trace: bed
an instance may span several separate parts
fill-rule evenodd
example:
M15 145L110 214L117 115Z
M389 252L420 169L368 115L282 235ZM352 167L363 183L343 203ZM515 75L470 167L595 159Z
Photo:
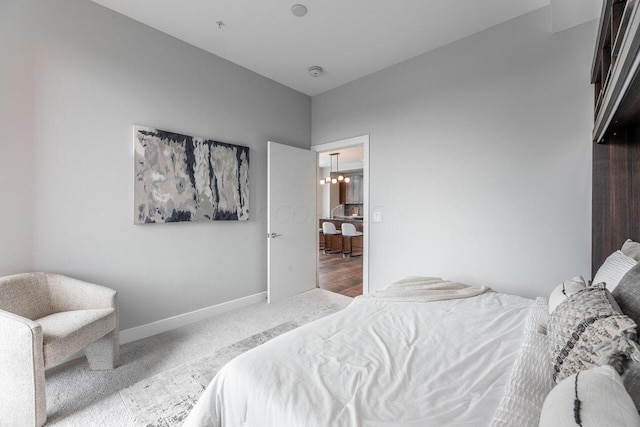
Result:
M218 372L185 421L184 427L319 427L323 426L370 427L415 426L565 427L579 425L609 427L640 427L640 346L637 340L637 327L640 323L640 243L629 240L607 258L594 276L594 284L587 284L580 275L559 284L548 297L533 300L435 278L413 277L394 283L387 288L355 299L346 309L286 333L235 358Z
M551 387L549 371L535 370L535 366L547 366L543 362L531 363L532 358L546 358L544 335L538 333L538 327L548 314L545 300L534 300L483 290L477 295L430 301L397 301L393 299L358 298L346 309L285 334L236 358L222 369L207 388L184 424L188 427L199 426L481 426L536 425L544 398Z

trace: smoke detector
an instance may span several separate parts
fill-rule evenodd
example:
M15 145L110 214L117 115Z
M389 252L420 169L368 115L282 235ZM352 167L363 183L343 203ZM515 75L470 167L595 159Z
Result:
M291 7L291 11L294 16L299 17L305 16L307 13L307 7L301 4L296 4Z
M323 68L319 66L312 66L308 68L308 73L313 77L319 77L322 73L323 72Z

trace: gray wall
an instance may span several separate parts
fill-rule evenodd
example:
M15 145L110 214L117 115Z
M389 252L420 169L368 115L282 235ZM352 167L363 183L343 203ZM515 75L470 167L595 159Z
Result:
M0 144L0 275L16 271L26 271L31 265L32 241L31 219L33 215L31 190L33 185L32 171L33 112L33 61L28 53L30 43L28 35L21 31L21 24L25 22L24 15L17 2L0 2L0 129L2 133L2 140ZM13 37L14 33L24 33L22 38Z
M3 0L0 6L0 34L3 63L0 69L0 118L5 137L2 144L0 186L5 204L13 209L0 209L3 230L0 242L0 275L31 269L60 272L116 288L120 292L121 328L127 328L266 290L266 141L271 140L302 147L310 147L311 101L309 97L85 0L33 1ZM251 220L247 222L182 223L133 226L133 123L250 146L250 198ZM5 121L11 137L6 138Z
M444 47L312 98L313 145L370 133L371 208L384 211L384 222L371 224L370 280L373 291L409 274L434 275L527 296L546 295L556 284L577 274L588 276L590 270L592 89L588 78L597 27L595 21L552 35L548 6Z
M545 295L556 283L575 274L588 275L590 250L590 141L592 92L588 75L596 29L595 21L552 35L547 7L318 96L310 98L85 0L34 1L4 0L0 4L0 127L3 131L0 160L1 228L0 275L30 270L56 271L111 286L120 291L123 329L266 290L266 140L304 147L367 133L371 135L371 207L384 211L384 223L371 224L371 285L374 290L411 273L437 275L525 295ZM210 223L133 226L133 123L251 146L251 220L247 223Z

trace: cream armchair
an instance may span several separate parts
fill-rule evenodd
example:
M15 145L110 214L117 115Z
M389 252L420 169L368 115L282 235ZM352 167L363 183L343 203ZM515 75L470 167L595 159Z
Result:
M60 275L43 273L26 273L0 277L0 426L42 426L46 421L45 380L45 370L61 363L70 356L84 348L91 370L113 369L117 364L119 353L117 293L111 289Z

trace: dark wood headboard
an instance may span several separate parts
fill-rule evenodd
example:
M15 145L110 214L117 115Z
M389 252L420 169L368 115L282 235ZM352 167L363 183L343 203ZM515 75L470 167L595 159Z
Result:
M608 255L620 248L627 237L640 242L640 126L632 129L626 129L607 139L605 143L594 144L593 151L592 223L592 277Z
M640 55L640 13L639 0L604 0L592 70L592 82L595 86L595 116L593 136L592 239L592 276L608 255L620 248L627 237L640 242L640 79L636 60Z

